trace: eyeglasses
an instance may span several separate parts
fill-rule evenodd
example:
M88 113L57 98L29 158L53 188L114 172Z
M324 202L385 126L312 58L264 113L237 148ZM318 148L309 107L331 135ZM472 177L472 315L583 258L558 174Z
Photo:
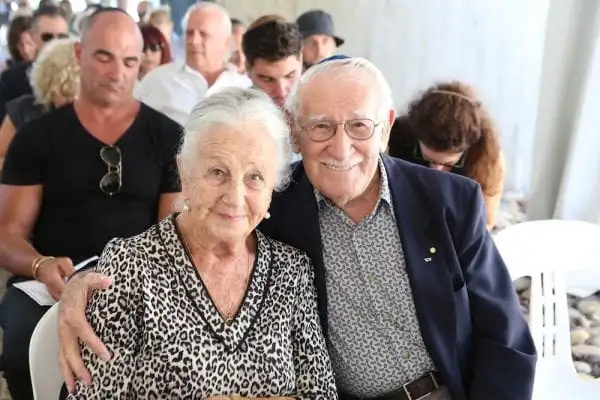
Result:
M107 145L100 150L100 156L103 161L108 167L108 171L101 179L99 184L102 192L111 196L120 192L122 185L122 155L119 147Z
M309 139L315 142L324 142L332 138L336 133L338 125L343 125L345 131L350 138L357 140L368 140L374 133L375 129L381 122L376 123L370 119L362 118L360 119L354 119L338 122L326 120L313 121L300 128L307 132Z
M155 43L153 44L148 44L144 45L143 51L144 53L149 50L152 52L160 52L162 49L162 45L160 44Z
M417 143L414 148L413 153L413 157L417 160L425 164L430 165L436 165L447 168L451 169L456 168L460 168L464 167L466 156L466 152L463 152L460 158L454 163L444 163L431 160L424 156L421 151L419 143Z
M57 33L51 33L45 32L47 33L42 33L40 36L41 40L46 43L54 39L64 39L69 37L70 36L66 33L61 33L55 34Z

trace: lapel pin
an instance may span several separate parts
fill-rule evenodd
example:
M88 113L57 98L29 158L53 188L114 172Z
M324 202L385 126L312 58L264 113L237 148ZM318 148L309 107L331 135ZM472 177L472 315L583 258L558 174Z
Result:
M431 254L435 254L436 252L436 248L432 246L429 250Z
M432 258L430 257L426 258L424 258L424 261L427 262L431 262Z

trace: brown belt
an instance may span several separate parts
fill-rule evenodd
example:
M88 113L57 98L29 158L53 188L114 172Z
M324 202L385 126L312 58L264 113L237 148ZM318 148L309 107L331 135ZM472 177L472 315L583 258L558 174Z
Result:
M368 400L424 400L433 392L442 385L440 376L437 371L432 371L413 381L405 384L400 388L387 394L373 398ZM339 400L366 400L368 399L360 399L357 397L341 392L339 394Z

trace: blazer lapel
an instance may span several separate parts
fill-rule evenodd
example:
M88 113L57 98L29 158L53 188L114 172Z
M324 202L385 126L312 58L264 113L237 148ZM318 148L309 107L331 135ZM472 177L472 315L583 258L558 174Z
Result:
M453 289L449 272L444 257L444 252L440 241L435 239L440 235L423 204L424 199L418 197L417 193L398 161L384 156L383 159L393 200L395 216L403 248L407 270L411 284L416 311L423 339L431 357L440 372L456 373L456 358L453 352L456 335L455 309L453 299Z
M304 171L301 161L295 166L290 185L285 191L274 196L271 205L271 218L263 222L260 227L265 233L270 234L279 240L305 251L312 260L315 274L315 284L317 289L319 314L324 335L327 337L327 296L325 284L325 272L323 264L322 242L320 229L318 208L313 187Z

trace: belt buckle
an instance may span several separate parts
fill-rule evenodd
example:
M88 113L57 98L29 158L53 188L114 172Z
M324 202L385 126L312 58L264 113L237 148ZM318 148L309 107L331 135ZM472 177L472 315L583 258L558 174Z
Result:
M421 396L417 398L413 398L408 388L409 386L415 382L416 381L412 381L412 382L407 383L402 386L405 393L407 397L407 400L422 400L428 397L433 393L431 392L430 392ZM435 389L439 388L439 385L433 373L429 372L425 375L428 375L433 382L434 383ZM419 380L423 378L423 377L416 379Z

